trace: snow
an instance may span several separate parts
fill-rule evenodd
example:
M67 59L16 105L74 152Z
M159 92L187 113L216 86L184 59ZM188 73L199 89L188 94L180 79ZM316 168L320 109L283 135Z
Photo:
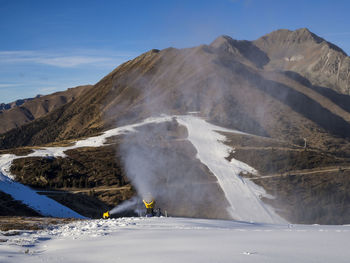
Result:
M73 145L65 147L45 147L37 149L33 149L33 152L25 156L19 156L12 154L6 154L0 155L0 190L12 196L16 200L18 200L45 216L62 217L85 218L79 214L55 201L45 196L39 194L35 191L28 187L14 181L14 177L10 172L10 168L13 160L28 157L44 157L48 158L57 157L66 157L65 151L82 147L98 147L103 145L108 137L110 137L127 132L135 131L134 128L149 123L160 123L171 119L167 116L162 116L157 118L149 118L140 123L135 124L109 130L98 136L92 137L75 142Z
M20 231L20 235L7 237L0 235L0 239L9 239L0 245L0 263L23 262L155 262L202 262L258 262L265 263L283 262L287 263L320 262L349 262L350 254L348 247L350 240L350 225L337 226L270 224L254 224L245 222L182 218L166 218L125 218L105 220L83 220L60 226L53 226L46 230L38 231Z
M37 231L19 231L19 235L5 236L0 234L0 251L0 263L23 262L168 262L260 262L264 263L285 262L350 262L350 252L348 246L350 239L350 225L337 226L297 225L286 224L272 209L260 200L260 196L266 195L264 189L238 175L242 172L257 173L255 169L244 163L234 159L230 163L225 158L233 149L223 143L226 137L219 132L243 133L213 125L194 115L185 116L163 116L150 118L136 124L116 128L105 132L98 136L87 138L66 147L46 147L36 150L27 156L56 157L65 157L66 150L82 147L98 147L106 143L106 138L128 132L136 132L135 128L150 123L161 123L175 118L188 129L188 139L197 150L197 158L210 169L216 177L230 204L229 211L232 217L240 221L233 221L181 218L124 218L104 220L80 220L66 225L52 226L45 230ZM73 211L46 197L39 195L30 188L13 181L10 172L10 166L14 159L24 157L8 154L0 155L0 190L9 194L45 215L61 217L82 217ZM268 222L273 224L251 222Z
M18 200L45 216L62 217L66 217L85 218L72 210L49 198L38 194L30 188L14 181L11 179L12 177L10 173L10 167L13 160L20 157L15 155L9 154L5 154L0 156L0 191L4 192L11 195L15 200Z
M40 195L28 187L16 182L5 176L0 172L0 191L10 194L15 200L19 200L23 203L45 216L59 217L66 218L86 218L79 214L55 201L54 200L42 195Z
M182 116L172 116L164 115L148 118L141 122L112 129L104 132L100 135L80 140L69 146L63 147L45 147L38 149L33 149L33 152L25 157L66 157L65 151L82 147L98 147L104 145L107 138L129 132L136 132L135 128L152 123L162 123L176 118L180 124L185 126L188 131L188 140L193 144L197 151L197 158L210 169L210 170L217 178L219 184L224 192L229 204L228 211L233 219L252 222L285 223L286 221L276 214L272 208L265 204L260 199L261 196L267 196L263 188L256 185L248 179L247 180L238 175L242 172L257 173L255 169L244 163L234 159L229 162L225 159L233 149L223 143L226 137L217 131L241 134L246 134L236 130L232 130L217 126L209 123L199 117L190 114ZM23 201L24 203L46 215L54 216L49 209L45 209L45 206L40 205L40 211L38 204L39 197L31 199L19 193L19 184L14 183L12 188L8 182L3 180L0 183L0 190L12 195L15 199ZM13 177L10 173L10 167L13 160L24 157L10 154L0 155L0 171L3 176L13 179ZM44 204L49 199L42 196L40 203ZM27 186L26 191L28 195L31 190ZM65 217L66 213L60 213ZM33 192L31 196L35 195Z
M197 150L197 158L209 168L213 174L217 177L219 184L224 192L227 199L231 206L228 209L229 212L233 219L252 222L283 223L287 222L275 213L273 209L265 204L260 200L260 196L266 196L264 189L256 185L248 179L243 178L238 174L248 172L254 174L258 172L255 169L244 163L234 159L229 162L225 159L233 149L223 143L226 138L217 131L241 134L245 134L235 130L231 130L211 124L200 118L192 116L178 116L177 119L180 124L186 126L189 134L188 139L194 146Z

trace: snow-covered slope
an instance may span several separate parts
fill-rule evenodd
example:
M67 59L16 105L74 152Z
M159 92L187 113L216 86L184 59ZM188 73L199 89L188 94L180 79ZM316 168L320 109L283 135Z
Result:
M76 148L83 147L97 147L101 146L105 143L106 138L127 132L135 132L134 128L151 123L159 123L172 120L172 118L176 118L180 124L185 126L188 131L188 139L197 150L197 158L210 169L213 174L217 177L219 185L221 186L230 205L229 212L233 219L254 222L282 223L286 221L280 217L268 206L261 201L260 197L265 195L264 189L256 185L250 181L239 176L241 172L245 172L256 173L255 169L240 161L233 159L229 163L225 158L232 149L224 144L225 136L221 135L217 131L236 133L242 132L227 129L213 125L198 117L192 115L180 116L170 116L164 115L146 119L142 122L109 130L98 136L92 137L75 142L73 145L65 147L47 147L39 149L35 149L26 157L65 157L65 151ZM0 156L0 172L4 175L13 179L13 177L10 173L10 167L13 160L19 158L23 158L23 156L10 155L9 154ZM38 198L31 198L20 195L10 187L5 187L5 183L0 181L0 189L13 196L16 200L21 200L36 210L37 205L30 202L37 202ZM51 212L44 211L42 205L40 211L46 215L52 215ZM28 193L30 189L26 188Z
M291 225L277 225L255 224L233 221L174 218L122 218L114 220L96 220L80 221L61 226L55 226L43 231L23 231L19 236L6 237L0 235L0 239L10 239L0 245L0 263L27 262L131 262L168 262L199 262L203 263L222 262L239 262L280 263L327 262L348 263L350 258L350 251L348 247L350 240L350 226Z
M234 219L243 221L256 222L281 223L286 221L276 214L273 209L266 205L260 200L260 196L266 195L264 189L256 185L248 179L242 178L239 174L242 172L257 173L255 169L244 163L234 159L229 162L225 159L229 154L232 149L224 144L225 137L216 131L235 133L242 133L234 130L229 130L209 123L202 119L192 116L180 116L176 119L183 125L186 126L189 134L188 138L197 150L197 158L208 167L217 178L220 185L224 192L226 197L230 204L229 212Z
M14 181L14 177L10 172L10 168L13 160L26 157L45 157L49 158L54 157L66 157L64 152L71 149L82 147L98 147L104 144L106 138L126 132L134 131L134 127L140 126L149 123L163 122L171 119L168 117L160 117L158 118L150 118L141 123L126 126L109 130L98 136L92 137L78 141L71 146L63 147L46 147L32 150L34 151L26 156L19 156L12 154L5 154L0 156L0 190L12 196L16 200L18 200L45 216L60 217L84 218L84 217L55 201L45 196L37 194L35 191L28 187Z
M85 218L85 217L62 205L54 200L42 195L40 195L28 187L16 182L5 176L0 172L0 191L10 194L15 200L19 200L26 205L37 211L44 216L60 217L65 218Z

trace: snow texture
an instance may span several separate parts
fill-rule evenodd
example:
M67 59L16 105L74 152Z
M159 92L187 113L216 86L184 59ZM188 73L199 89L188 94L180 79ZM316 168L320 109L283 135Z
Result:
M59 226L53 226L46 230L38 231L19 231L20 235L12 236L4 236L0 235L0 239L8 241L0 244L0 263L33 262L121 262L125 263L132 262L168 262L199 262L203 263L222 262L238 262L281 263L327 262L348 263L350 258L350 251L348 247L350 240L350 225L341 226L257 224L233 221L175 218L119 218L121 219L97 220L85 220Z

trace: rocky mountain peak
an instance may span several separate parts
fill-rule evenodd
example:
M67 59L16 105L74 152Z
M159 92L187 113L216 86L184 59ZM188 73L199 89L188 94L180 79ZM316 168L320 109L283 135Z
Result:
M226 35L222 35L215 39L210 45L212 48L233 54L243 58L256 66L260 68L269 62L269 59L265 53L263 52L250 41L244 40L236 40Z
M255 41L254 42L257 46L266 45L270 46L279 45L297 46L300 45L311 45L316 44L314 45L322 44L327 46L331 49L341 53L346 56L347 55L342 49L335 45L327 41L321 37L312 32L306 28L301 28L293 31L285 29L280 29L272 32L263 36Z
M306 28L302 28L294 31L289 30L285 29L281 29L277 30L265 35L257 40L261 40L266 41L270 43L294 43L298 44L308 42L320 43L324 41L325 40L310 31Z
M217 48L221 46L229 43L233 41L233 40L230 36L226 35L222 35L218 37L209 45L215 48Z

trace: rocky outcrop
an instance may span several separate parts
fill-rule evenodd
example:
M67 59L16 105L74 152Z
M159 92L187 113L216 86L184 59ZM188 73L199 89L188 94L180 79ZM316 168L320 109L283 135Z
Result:
M350 59L344 51L335 45L314 34L305 28L293 31L285 30L278 30L264 36L252 42L267 54L270 60L269 64L265 68L269 70L283 70L294 71L309 79L313 85L329 88L339 93L349 95L350 93Z

